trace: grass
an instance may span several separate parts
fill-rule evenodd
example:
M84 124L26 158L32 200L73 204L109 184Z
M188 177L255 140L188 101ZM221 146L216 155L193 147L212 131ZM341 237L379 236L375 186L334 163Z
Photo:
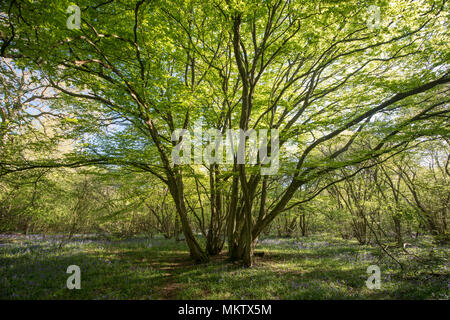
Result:
M435 247L428 238L419 239L409 249L415 256L401 255L400 249L393 253L407 268L402 272L394 261L381 253L377 247L358 245L355 241L345 240L322 234L305 238L293 239L283 239L271 238L260 240L256 250L265 252L264 257L256 257L254 268L245 268L226 261L225 253L212 258L208 264L195 265L191 262L185 243L160 238L150 239L139 237L123 240L103 240L94 236L78 237L59 248L59 240L53 237L28 239L24 237L0 238L0 299L449 299L450 278L448 270L448 246ZM366 287L365 282L369 276L366 272L367 266L375 264L381 268L381 289L371 290ZM81 290L70 290L66 288L66 281L69 276L66 272L68 265L78 265L81 270Z

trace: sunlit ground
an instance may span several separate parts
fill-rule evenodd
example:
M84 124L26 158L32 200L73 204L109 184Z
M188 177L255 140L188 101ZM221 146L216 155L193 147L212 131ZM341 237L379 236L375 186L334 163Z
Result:
M106 239L95 236L79 236L60 246L61 238L36 236L27 237L0 235L0 299L7 299L449 299L450 284L449 265L449 246L436 246L426 236L412 243L407 249L411 255L407 255L399 249L390 249L406 268L402 273L397 263L373 246L362 246L351 240L343 240L326 235L317 235L305 238L289 239L269 238L260 240L256 251L265 253L263 257L255 257L255 267L248 269L226 261L226 247L223 254L212 258L210 263L197 265L190 262L186 243L161 238L151 239L140 237L129 239ZM69 290L66 286L67 278L71 275L66 272L68 265L78 265L81 270L81 290ZM366 272L368 265L379 265L381 272L381 289L367 289L365 282L369 276Z

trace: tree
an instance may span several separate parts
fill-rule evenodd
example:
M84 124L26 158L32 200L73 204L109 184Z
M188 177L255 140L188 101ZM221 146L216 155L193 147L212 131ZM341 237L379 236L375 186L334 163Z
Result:
M65 159L53 165L72 165L96 163L131 166L153 174L166 184L173 199L192 258L204 262L209 258L194 236L186 202L186 182L197 167L172 163L169 154L183 138L172 142L171 136L175 129L193 129L197 119L223 132L230 128L279 130L281 166L277 175L285 178L271 204L267 203L266 187L271 178L260 174L263 159L258 158L256 164L239 164L235 155L233 166L204 162L209 176L208 199L211 212L208 234L210 254L217 253L217 243L222 231L219 222L225 217L230 259L243 259L244 265L251 266L254 245L262 231L290 205L298 189L336 170L386 156L406 148L410 142L425 136L449 134L444 125L447 118L448 53L445 47L445 14L448 4L444 1L421 1L420 5L410 6L409 1L379 2L383 18L378 28L367 25L366 12L369 2L296 1L282 0L245 2L227 0L208 3L201 1L141 1L126 3L113 1L92 3L80 0L82 19L81 29L66 29L67 2L46 4L14 1L0 5L0 11L8 20L2 26L3 39L1 54L44 75L49 84L63 96L79 123L77 128L97 137L84 144L75 158ZM326 144L334 145L330 153L324 154L319 150ZM229 195L228 204L223 203L224 193ZM290 156L286 150L289 146L295 156ZM369 136L370 144L362 144ZM93 114L95 122L87 120ZM16 167L28 167L17 162Z

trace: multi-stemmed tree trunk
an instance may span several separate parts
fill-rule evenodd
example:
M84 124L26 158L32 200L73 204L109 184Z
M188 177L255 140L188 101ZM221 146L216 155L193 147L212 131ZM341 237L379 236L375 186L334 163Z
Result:
M306 214L307 213L303 212L299 215L299 220L298 224L300 228L302 237L303 236L306 236L308 233L308 224Z
M216 255L221 252L224 244L224 230L222 222L224 218L223 207L223 194L222 189L220 185L220 181L219 176L220 175L219 168L217 164L210 165L210 200L211 214L209 228L207 233L206 246L206 250L209 255Z

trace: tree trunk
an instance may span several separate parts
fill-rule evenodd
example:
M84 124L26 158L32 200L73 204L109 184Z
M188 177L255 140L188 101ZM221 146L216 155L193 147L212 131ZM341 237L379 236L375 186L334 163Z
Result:
M394 227L394 231L395 237L397 244L398 247L402 247L403 246L403 242L401 230L401 221L400 216L396 215L393 216Z
M210 166L210 192L211 213L210 226L207 235L207 239L206 250L209 255L216 255L220 253L223 247L224 241L222 238L222 227L221 223L222 215L222 193L220 189L219 182L219 171L218 164L214 164Z
M185 237L185 240L189 248L191 258L195 261L201 263L210 261L207 255L201 248L193 233L187 217L187 211L184 200L184 193L182 181L181 173L178 172L176 178L169 176L168 185L173 198L179 215L183 233Z

